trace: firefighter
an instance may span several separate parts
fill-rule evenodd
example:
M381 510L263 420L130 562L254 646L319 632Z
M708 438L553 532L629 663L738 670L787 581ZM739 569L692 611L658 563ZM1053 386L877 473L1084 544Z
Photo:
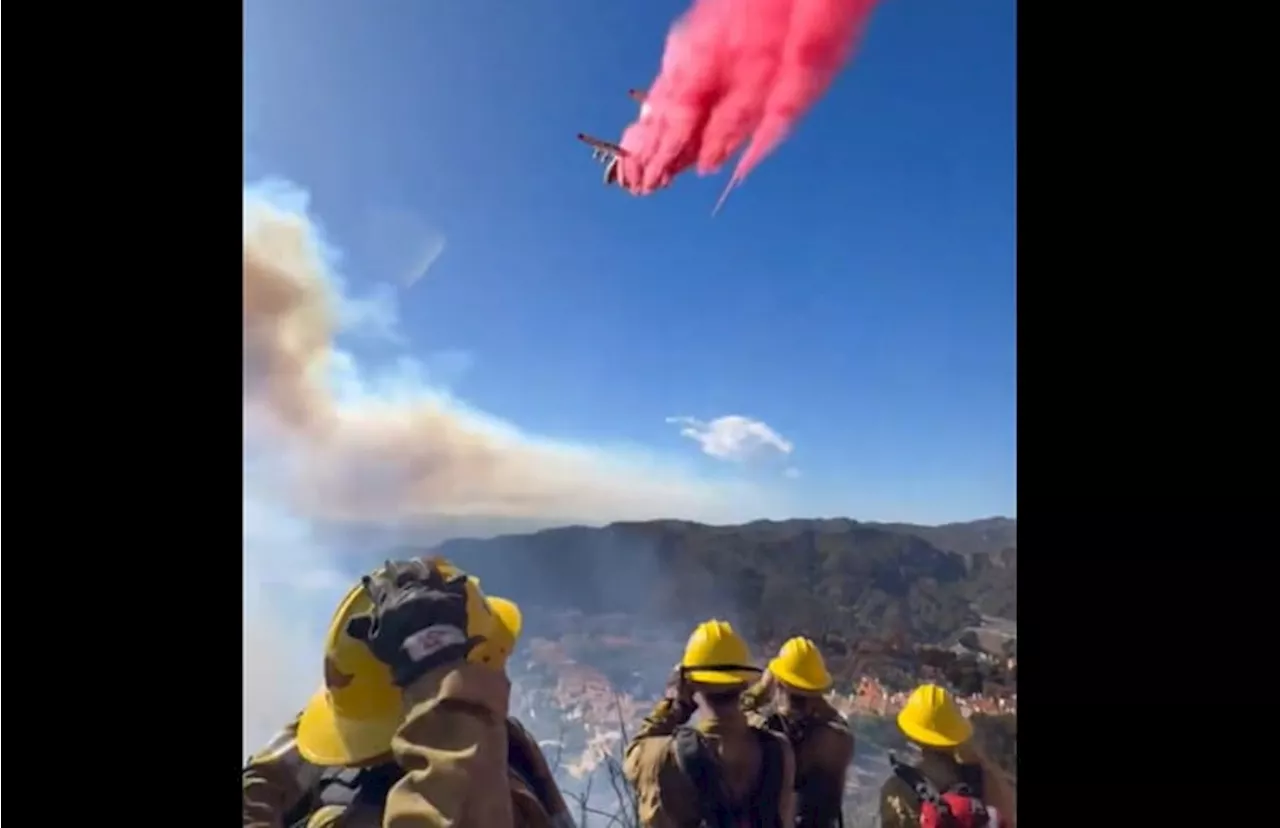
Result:
M791 746L783 736L749 724L740 707L742 693L759 669L752 666L747 644L726 621L710 620L698 626L689 639L682 659L673 674L666 697L658 703L627 748L624 764L624 775L636 791L641 823L648 828L752 826L756 828L791 828L795 818L795 762ZM695 728L686 724L698 707L704 714Z
M245 772L245 825L272 826L306 825L310 828L393 825L402 828L425 826L570 827L573 823L540 749L518 721L506 718L509 687L504 665L521 631L519 607L505 599L484 597L477 582L442 559L389 562L343 598L326 640L325 684L292 727L294 782L282 784L289 766L263 762L267 750ZM353 793L344 797L331 785L307 789L324 775L348 778ZM287 811L310 808L306 822L285 821ZM492 797L496 780L510 791L510 797Z
M1012 788L1003 773L977 751L972 742L974 730L948 691L934 684L923 684L912 692L897 717L897 724L906 738L920 749L921 760L913 766L892 760L894 771L881 788L880 799L881 828L917 828L924 822L933 821L938 808L951 810L954 818L945 824L985 826L989 828L1014 828L1015 806Z
M743 695L743 708L753 724L766 727L787 737L793 747L796 763L796 824L802 828L828 828L842 825L842 807L846 773L853 756L854 737L846 721L823 697L834 682L815 643L808 638L796 637L784 643L760 680Z
M252 757L242 774L244 828L330 828L339 824L353 828L377 828L381 825L382 803L388 788L400 775L390 751L391 738L401 721L400 695L386 667L372 657L367 647L347 634L346 625L351 616L367 612L371 605L362 587L355 588L345 596L334 615L326 638L323 684L304 709L269 745Z

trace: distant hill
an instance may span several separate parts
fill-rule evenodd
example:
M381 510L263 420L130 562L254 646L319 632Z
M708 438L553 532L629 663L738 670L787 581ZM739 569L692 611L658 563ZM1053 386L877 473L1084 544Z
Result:
M613 524L599 528L575 526L481 540L450 540L437 550L481 578L485 590L527 604L597 614L632 614L682 627L714 615L731 617L758 641L774 641L800 633L848 642L860 637L903 638L919 643L944 642L981 623L981 613L1016 620L1016 520L993 519L934 527L862 523L845 519L758 521L738 526L714 526L674 520ZM538 625L537 614L529 613L525 625Z
M957 553L969 557L976 555L995 555L1009 549L1017 550L1017 523L1015 519L994 517L974 521L930 526L907 524L895 524L869 523L864 525L880 527L894 532L913 534L924 539L941 550Z
M970 593L978 608L984 614L1013 620L1017 618L1016 564L1017 560L1017 523L1015 519L995 517L973 521L930 526L907 524L871 524L891 531L912 534L925 540L940 549L965 556L969 563L971 587Z

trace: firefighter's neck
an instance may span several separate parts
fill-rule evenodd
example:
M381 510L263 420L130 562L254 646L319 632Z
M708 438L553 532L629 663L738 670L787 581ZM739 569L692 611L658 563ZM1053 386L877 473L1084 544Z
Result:
M745 724L745 717L740 708L740 692L718 693L700 692L699 706L704 712L704 716L708 722L715 722L722 725L727 724L741 723Z

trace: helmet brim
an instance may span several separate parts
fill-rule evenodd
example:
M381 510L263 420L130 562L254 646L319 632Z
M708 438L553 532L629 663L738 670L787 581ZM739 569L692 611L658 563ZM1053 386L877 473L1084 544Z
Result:
M728 687L741 684L749 684L757 675L749 671L729 671L686 669L685 679L693 684Z
M897 715L897 724L908 739L919 744L931 747L948 748L957 747L967 742L972 735L972 726L967 719L962 719L964 732L961 738L954 738L962 734L944 734L918 724L906 716L904 710Z
M510 636L513 642L519 640L522 630L522 614L517 604L507 599L495 596L485 596L491 611L506 634Z
M782 664L778 658L774 658L769 662L768 671L783 685L789 690L820 694L829 690L833 683L829 675L823 683L815 683L792 671Z
M297 746L302 757L315 765L326 766L359 765L389 754L391 740L402 721L399 715L387 718L354 720L339 716L333 708L329 693L323 687L312 696L300 717L297 730Z

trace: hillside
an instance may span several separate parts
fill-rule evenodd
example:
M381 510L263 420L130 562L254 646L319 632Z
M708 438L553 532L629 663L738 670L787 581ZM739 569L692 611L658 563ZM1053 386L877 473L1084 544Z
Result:
M817 637L835 681L831 698L856 729L858 747L845 792L846 825L873 825L890 752L911 754L892 718L911 688L923 680L940 680L957 690L975 725L978 746L1016 777L1016 666L1004 659L916 645L961 643L993 652L1008 650L1012 640L993 635L992 626L1016 634L1016 521L999 519L938 527L869 524L836 520L759 521L739 526L714 526L671 520L592 527L574 526L482 540L449 540L436 549L481 579L484 591L516 599L525 609L523 643L508 668L516 688L511 708L539 739L582 825L638 824L629 816L616 823L604 816L636 813L617 774L626 738L659 695L692 625L711 616L729 617L749 638L758 661L793 633ZM985 615L1011 619L998 625ZM979 639L999 640L995 650Z
M535 607L597 615L637 616L665 628L683 628L713 615L730 616L757 642L774 642L801 633L839 643L865 638L942 644L981 624L983 614L1016 620L1016 521L1001 518L936 527L862 523L845 519L760 521L738 526L714 526L674 520L614 524L598 528L575 526L481 540L451 540L438 550L481 578L485 589ZM543 625L538 613L525 614L531 632Z
M1017 547L1017 523L1014 519L995 517L973 521L929 526L910 524L897 524L871 523L865 524L890 531L916 535L940 549L970 557L978 555L994 555Z

